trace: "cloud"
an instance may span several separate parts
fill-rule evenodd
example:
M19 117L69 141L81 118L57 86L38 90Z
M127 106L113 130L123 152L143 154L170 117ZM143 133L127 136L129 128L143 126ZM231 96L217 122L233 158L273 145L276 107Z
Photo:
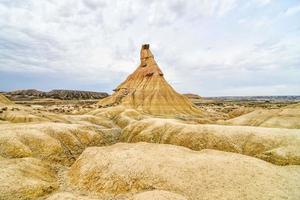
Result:
M1 13L1 39L4 40L6 45L11 46L1 55L7 57L7 54L14 55L14 60L28 61L27 65L32 66L27 68L27 70L34 69L33 64L36 67L68 72L79 70L84 65L90 69L95 69L100 68L104 70L109 66L112 66L111 70L123 70L114 68L118 61L113 59L121 53L128 56L127 61L130 57L129 53L133 53L132 48L137 42L133 45L133 40L126 31L129 26L137 24L137 27L133 27L132 29L142 34L148 32L147 28L152 25L162 26L172 23L180 17L191 17L186 8L191 9L194 4L200 4L194 9L196 13L205 15L214 13L203 13L206 9L212 5L203 0L203 5L200 3L186 4L182 1L165 1L166 3L142 1L116 1L108 3L104 1L85 0L69 1L65 0L57 1L54 0L46 2L29 1L25 3L20 1L18 4L0 4ZM230 8L233 1L229 1L226 3L220 3L220 9L217 14L225 14ZM23 66L19 65L12 66L6 65L4 69L25 70ZM127 51L126 46L131 41L131 51ZM40 58L37 62L31 62L35 57ZM16 44L24 46L22 49L16 48ZM128 38L122 38L122 33ZM218 1L212 4L217 5ZM113 50L112 47L119 48ZM125 62L121 60L120 64ZM122 52L119 51L123 48Z
M271 3L272 0L255 0L253 1L261 5L266 5L270 3Z
M285 14L288 16L294 15L300 12L300 4L297 5L292 7L291 7L286 10Z
M275 75L287 69L297 74L299 70L299 54L300 50L297 45L300 41L299 35L288 28L298 26L296 20L283 21L286 19L278 16L270 0L253 0L246 4L236 0L193 0L189 1L179 0L152 1L140 0L118 0L114 1L98 0L60 0L34 1L11 0L0 2L0 73L13 74L31 74L30 78L45 76L49 82L45 89L51 86L71 87L65 84L62 77L77 86L90 85L94 88L107 91L106 87L113 88L139 65L139 49L142 43L150 43L157 60L165 74L166 78L180 91L192 90L202 94L218 94L225 91L231 92L232 83L236 84L237 77L233 74L246 72L247 85L240 84L240 87L252 87L256 81L254 73L260 74L268 70ZM286 80L280 85L291 85L296 84L289 79L289 73L279 77ZM12 83L10 88L15 88L18 84ZM26 82L20 81L19 85L25 86ZM56 85L52 85L52 81L57 81ZM275 86L270 85L262 88L267 88ZM214 79L221 82L216 84ZM224 77L230 81L224 81Z

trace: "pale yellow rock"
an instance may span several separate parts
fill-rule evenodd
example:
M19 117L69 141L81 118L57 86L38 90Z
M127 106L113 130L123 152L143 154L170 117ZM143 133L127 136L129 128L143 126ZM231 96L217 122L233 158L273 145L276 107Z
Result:
M155 191L150 191L144 192L137 194L133 197L133 200L188 200L184 196L174 193L166 191L160 190L153 190Z
M28 113L25 111L8 111L1 114L0 113L1 119L2 119L9 122L16 123L21 123L38 122L43 122L50 121L46 119L46 118L38 116Z
M45 199L48 200L100 200L100 198L96 198L87 196L79 195L69 192L58 192L60 193L56 193L51 195L47 198Z
M88 125L97 125L102 126L108 128L116 128L115 123L114 125L113 121L108 118L104 117L91 115L85 114L83 115L73 115L65 116L63 117L67 119L72 123Z
M253 111L257 109L256 108L250 107L245 107L241 106L243 107L239 107L235 109L228 113L229 117L229 118L233 118L244 115Z
M52 123L26 124L19 123L17 124L4 124L0 125L0 156L8 158L18 158L31 156L52 162L59 163L66 165L70 165L81 153L87 146L99 146L112 144L118 141L120 130L116 128L107 128L98 126L74 124Z
M194 150L212 149L243 154L260 158L278 165L300 164L300 130L296 129L264 128L260 127L240 126L208 125L200 125L186 124L177 120L165 119L149 118L131 123L123 129L120 139L123 142L140 142L163 143L184 146Z
M116 107L111 107L107 108L97 109L93 111L88 113L90 115L96 115L94 116L99 117L104 120L102 121L106 121L108 120L114 123L120 127L123 128L130 124L131 123L135 122L135 121L143 119L148 118L147 116L143 115L134 109L129 109L123 106L114 106Z
M48 200L187 200L187 198L186 198L181 195L174 193L166 191L160 190L155 190L151 191L147 191L135 194L127 193L129 194L119 195L100 194L96 196L94 195L87 195L79 194L76 192L59 192L49 195L50 196L45 199Z
M119 105L120 106L110 107L106 108L96 109L88 113L90 115L94 115L98 117L100 116L103 117L110 119L113 119L126 110L126 107Z
M56 114L42 111L35 110L30 107L27 107L19 105L6 105L6 110L1 113L0 114L0 120L3 121L11 123L16 123L43 122L53 122L72 123L66 119L63 115Z
M57 179L55 173L50 166L39 160L34 158L20 158L16 159L4 159L0 160L0 199L7 200L11 200L15 199L22 200L32 200L45 195L52 192L58 188L58 184Z
M176 92L167 82L164 78L163 74L156 62L153 55L150 50L148 45L143 45L141 51L141 56L140 58L141 62L138 68L122 83L114 90L114 94L104 99L100 100L98 104L105 107L110 106L122 105L128 108L133 108L142 113L164 116L182 116L191 115L199 117L204 117L206 114L191 103L187 97Z
M11 101L3 95L1 93L0 95L0 106L9 105L13 104L13 102Z
M278 109L269 110L263 109L257 110L241 116L228 120L224 123L234 125L244 125L253 126L268 127L283 128L300 129L300 104L295 104L297 105L292 105Z
M211 150L197 151L193 151L186 148L172 145L143 143L129 144L119 143L114 145L106 147L91 147L86 149L72 166L69 172L70 184L84 191L92 191L102 193L110 193L116 195L131 192L135 193L147 190L163 190L178 194L191 200L198 199L269 199L299 199L300 195L299 191L300 187L300 166L279 166L271 164L262 160L239 154Z

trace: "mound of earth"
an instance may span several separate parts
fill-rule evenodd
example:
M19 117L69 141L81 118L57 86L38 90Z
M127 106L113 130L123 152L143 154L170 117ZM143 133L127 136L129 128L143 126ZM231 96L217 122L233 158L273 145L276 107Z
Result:
M91 115L84 114L91 109L89 108L78 108L78 113L74 107L69 108L73 112L65 112L65 109L60 107L60 110L55 106L51 106L50 112L42 106L41 107L37 106L30 106L30 107L19 105L8 105L0 109L0 122L13 123L45 122L52 122L69 123L92 124L103 125L105 126L112 123L104 120L106 119L101 118Z
M77 90L53 90L47 93L47 95L48 98L54 98L66 100L77 99L100 99L104 98L108 96L108 94L103 92L82 91Z
M300 189L300 170L299 166L289 166L287 167L277 166L261 160L243 155L212 150L197 151L193 151L186 148L172 145L142 143L130 144L119 143L114 145L106 147L91 147L86 149L71 167L68 174L70 181L70 185L83 191L114 194L113 195L142 192L156 190L161 190L172 192L173 196L177 194L177 199L284 199L296 199L300 198L299 187ZM149 196L153 195L143 193L142 197Z
M17 159L4 159L0 160L0 199L7 200L11 199L26 200L36 199L41 196L43 196L53 191L58 188L58 184L56 174L49 165L37 159L33 158L19 158Z
M72 100L93 99L100 99L104 98L108 96L108 94L103 92L82 91L78 90L53 90L49 92L46 92L33 89L30 89L26 90L18 90L6 93L5 95L9 96L9 98L15 101L27 101L37 99L51 98L51 99Z
M76 194L69 192L61 192L53 194L47 198L45 199L48 200L98 200L101 198L96 197L92 197L84 195Z
M122 128L123 128L132 123L138 120L143 120L141 119L149 118L149 116L142 115L142 114L138 112L134 109L128 109L122 106L118 106L114 107L111 107L107 108L99 109L94 110L86 114L91 115L93 115L97 117L101 117L103 119L110 120L117 125Z
M239 107L235 109L234 109L228 113L229 117L229 118L233 118L244 115L248 113L252 112L257 108L250 107L246 107L243 106Z
M14 158L33 157L48 161L65 165L70 165L82 152L87 146L100 146L113 144L117 142L119 137L120 131L118 128L108 128L101 126L73 124L55 123L51 123L28 124L4 124L0 125L0 156L4 158Z
M196 94L188 93L187 94L183 94L183 95L192 100L193 99L202 99L202 97Z
M134 194L130 193L122 195L112 195L104 194L92 195L80 194L80 192L61 192L55 193L49 196L46 200L98 200L187 200L187 198L186 198L181 195L174 193L166 191L160 190L155 190L151 191L148 191Z
M264 109L256 110L247 114L228 120L225 122L226 124L235 125L260 126L263 127L267 127L284 128L299 129L300 127L300 105L299 103L297 104L288 106L278 109L268 110Z
M140 142L163 143L184 146L194 150L212 149L243 154L253 156L279 165L300 164L300 130L296 129L263 128L259 127L232 126L216 125L203 125L187 124L177 120L171 119L148 118L144 119L131 121L123 130L120 139L122 142Z
M133 196L132 200L186 200L188 199L183 196L175 193L162 190L154 190L152 191L148 191L139 193Z
M98 105L105 107L109 106L122 105L129 108L133 108L140 112L153 115L168 116L172 116L191 115L200 117L204 117L205 113L192 104L187 97L176 92L166 81L162 72L154 59L154 57L149 48L148 44L142 46L140 57L141 62L138 68L122 83L114 90L116 92L111 96L99 101Z
M38 109L32 109L31 107L27 107L19 105L7 105L0 113L0 121L3 121L13 123L18 123L39 122L58 122L69 123L69 121L61 115L53 114L55 113L45 112Z
M0 106L8 105L12 104L12 102L2 94L0 94Z

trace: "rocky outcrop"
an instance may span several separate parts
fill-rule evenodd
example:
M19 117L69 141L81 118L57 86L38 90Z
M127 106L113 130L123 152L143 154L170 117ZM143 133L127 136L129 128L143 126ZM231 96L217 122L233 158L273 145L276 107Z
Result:
M118 125L119 127L124 128L130 124L138 120L149 118L148 116L145 116L138 112L134 109L128 109L122 106L115 106L117 107L112 107L101 109L97 109L93 111L88 113L90 115L95 115L96 117L100 117L103 119L110 120L114 123Z
M257 110L249 113L226 121L225 124L236 125L258 126L263 127L287 128L296 129L300 129L300 103L288 106L278 109L274 109L270 110L264 109Z
M54 194L53 194L49 196L49 197L45 199L48 200L100 200L100 198L96 197L91 197L84 195L76 194L69 192L59 192Z
M151 191L148 191L135 194L130 193L122 195L117 195L100 194L96 196L94 194L93 196L89 195L78 194L75 192L61 192L55 193L49 196L46 200L187 200L187 198L186 198L181 195L174 193L166 191L160 190L155 190Z
M188 200L188 199L181 195L174 193L166 191L160 190L152 190L154 191L150 191L142 192L133 196L132 200Z
M41 123L37 124L2 124L0 128L0 155L4 158L15 158L32 157L51 162L70 166L86 147L91 146L100 146L113 144L117 142L119 137L120 131L118 128L109 128L92 125L69 124L59 123Z
M56 174L52 168L46 163L34 158L18 158L16 159L4 159L0 160L0 199L7 200L11 199L26 200L33 200L52 192L58 188L58 184Z
M59 122L67 122L67 121L64 117L51 113L46 112L42 112L25 107L17 105L13 105L15 106L6 106L4 111L3 108L1 113L0 111L0 121L3 121L13 123L20 123L39 122L48 122L52 121Z
M88 91L70 90L53 90L47 93L47 95L48 98L54 98L66 100L79 99L77 100L84 99L100 99L104 98L108 96L108 94L103 92L94 92Z
M187 124L177 120L169 119L148 118L141 120L137 120L131 123L123 129L120 140L124 142L140 142L163 143L184 146L194 150L212 149L243 154L256 157L280 165L287 165L300 164L300 130L295 129L293 130L289 129L269 128L235 126L213 125L199 125Z
M254 111L257 108L250 107L246 107L242 106L237 108L229 112L228 113L229 118L233 118L241 116Z
M3 106L12 104L14 102L12 102L2 94L0 92L0 106Z
M37 99L50 98L54 99L69 100L74 100L93 99L101 99L107 97L108 95L107 93L101 92L82 91L78 90L53 90L49 92L46 92L33 89L30 89L26 90L18 90L10 92L5 93L6 96L15 101L27 101Z
M183 94L183 95L192 100L195 99L202 99L202 97L197 94L187 93L185 94Z
M70 185L78 188L84 191L92 191L100 193L109 193L115 195L131 192L132 193L156 190L163 190L177 194L177 199L255 199L295 199L300 198L299 187L300 170L299 166L288 167L276 166L262 160L238 154L211 150L197 151L193 151L186 148L172 145L141 143L131 144L119 143L114 145L106 147L91 147L86 149L71 167L68 175L70 179ZM145 193L140 196L148 196Z
M98 104L103 107L121 105L129 108L133 108L142 113L145 113L153 115L168 116L180 116L189 115L201 117L205 116L204 112L199 109L190 102L188 98L176 92L166 81L162 72L154 59L154 57L149 48L149 45L143 45L140 54L140 66L122 83L115 89L115 93L111 96L104 99L100 100Z

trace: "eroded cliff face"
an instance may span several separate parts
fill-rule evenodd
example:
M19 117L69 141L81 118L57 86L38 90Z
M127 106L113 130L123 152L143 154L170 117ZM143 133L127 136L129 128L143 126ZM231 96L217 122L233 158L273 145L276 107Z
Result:
M97 103L102 106L109 106L122 105L131 108L133 108L143 113L162 116L189 115L204 117L204 112L194 106L188 99L188 98L176 92L166 81L163 73L157 64L151 51L150 50L149 45L143 45L140 54L140 64L136 70L122 83L115 89L115 93L111 96L101 100Z

